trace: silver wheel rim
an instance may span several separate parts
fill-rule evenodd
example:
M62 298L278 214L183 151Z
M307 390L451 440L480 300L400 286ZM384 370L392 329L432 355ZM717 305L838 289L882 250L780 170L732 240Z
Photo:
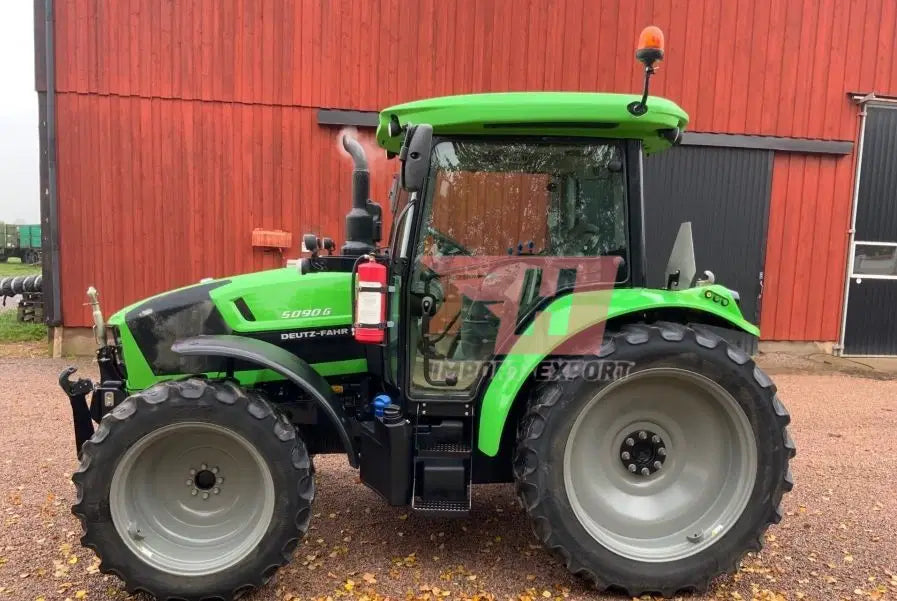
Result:
M160 428L143 437L127 450L115 469L110 487L110 511L115 528L127 547L146 563L157 569L173 575L200 576L219 572L241 561L258 545L271 523L274 507L274 485L270 470L260 453L244 437L229 429L206 422L182 422Z
M564 484L570 504L581 525L601 545L622 557L645 562L670 562L697 554L719 540L742 515L753 489L757 470L757 453L754 433L748 418L732 395L712 380L693 372L668 367L638 371L607 386L587 403L571 428L564 454ZM640 459L649 458L631 471L632 457L624 461L623 452L638 446Z

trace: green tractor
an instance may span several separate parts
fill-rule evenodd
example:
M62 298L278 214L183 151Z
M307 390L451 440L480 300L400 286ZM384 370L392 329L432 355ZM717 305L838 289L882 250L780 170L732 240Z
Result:
M792 485L788 464L795 451L786 427L790 420L773 384L746 353L727 341L727 332L759 334L741 315L737 293L696 274L689 227L684 224L671 254L664 288L647 288L641 156L668 148L678 140L688 117L674 102L648 95L648 80L663 51L648 42L636 55L646 65L643 95L588 93L502 93L437 98L390 107L381 113L376 141L399 165L391 196L392 228L381 246L381 208L369 200L367 160L360 144L346 136L342 142L354 161L352 207L346 218L346 241L337 255L332 239L304 236L305 258L286 268L209 280L141 301L104 319L91 288L101 382L70 378L74 367L60 374L60 384L71 401L80 466L74 474L83 545L98 553L101 571L121 577L129 591L144 591L160 599L232 599L267 582L292 556L309 526L315 492L313 457L342 452L363 481L389 504L433 516L466 516L474 483L513 482L538 539L576 574L628 595L703 590L718 574L735 571L745 552L759 550L764 529L781 518L780 501Z

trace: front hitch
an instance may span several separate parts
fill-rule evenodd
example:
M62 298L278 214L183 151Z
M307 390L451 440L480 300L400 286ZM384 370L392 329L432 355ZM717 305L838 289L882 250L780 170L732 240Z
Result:
M69 378L77 371L76 367L71 366L66 368L60 373L58 381L60 386L69 398L72 411L77 455L80 460L82 445L95 433L86 397L94 390L94 383L88 378L80 378L74 381Z

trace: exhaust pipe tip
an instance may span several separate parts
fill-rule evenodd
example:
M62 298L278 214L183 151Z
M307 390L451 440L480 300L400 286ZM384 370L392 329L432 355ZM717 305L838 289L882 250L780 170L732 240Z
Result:
M353 159L355 169L366 171L368 170L368 165L365 152L362 146L355 138L348 134L342 134L342 146Z

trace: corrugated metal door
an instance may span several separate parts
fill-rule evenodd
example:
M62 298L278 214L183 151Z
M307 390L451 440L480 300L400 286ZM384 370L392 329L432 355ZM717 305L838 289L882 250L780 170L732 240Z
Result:
M897 321L894 308L897 304L897 198L897 108L869 107L865 124L856 212L855 233L850 255L849 278L844 335L844 353L851 355L897 355Z
M756 323L759 318L759 303L762 290L764 255L766 242L772 171L772 151L722 148L678 146L668 151L645 159L644 178L646 250L648 262L648 285L656 287L665 287L665 267L681 222L692 221L697 273L709 270L715 274L716 281L740 293L742 312L747 319Z

